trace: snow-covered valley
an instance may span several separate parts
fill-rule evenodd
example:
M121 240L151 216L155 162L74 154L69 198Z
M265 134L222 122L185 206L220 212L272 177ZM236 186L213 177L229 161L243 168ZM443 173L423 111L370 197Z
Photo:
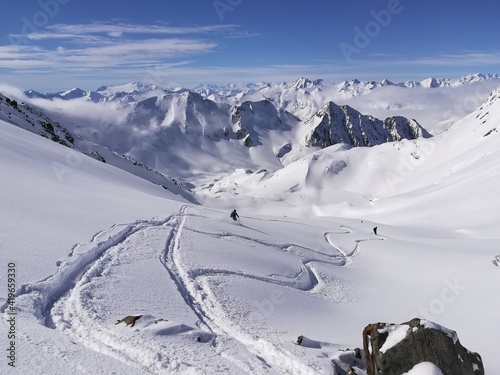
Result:
M2 292L2 330L9 331L9 319L15 318L15 369L3 364L1 373L46 374L344 374L353 359L353 349L362 347L362 330L367 324L378 322L402 323L418 316L455 330L464 346L482 356L487 375L499 372L496 320L500 306L498 227L500 220L499 138L500 90L483 93L485 85L498 86L497 77L483 82L430 88L432 81L414 88L383 85L365 95L345 90L328 97L327 88L305 81L284 87L262 86L257 90L229 94L221 88L175 95L155 102L144 97L129 103L81 99L32 99L30 103L67 128L76 140L71 148L29 132L31 125L3 103L0 114L1 231L2 291L7 284L7 265L14 265L16 292L11 306ZM395 116L414 118L433 135L357 148L343 143L310 148L303 141L310 130L302 126L331 99L382 119ZM246 102L261 110L241 115L231 124L225 114ZM115 322L129 315L142 315L132 328ZM105 158L106 164L81 153L86 146ZM236 133L242 126L253 139L251 148ZM236 208L241 220L233 221L228 215ZM230 127L228 140L224 140L224 120ZM296 342L299 334L307 338L300 347ZM2 334L5 349L10 345L7 335ZM399 110L386 103L400 103ZM18 314L8 315L12 305ZM360 363L357 374L364 373Z

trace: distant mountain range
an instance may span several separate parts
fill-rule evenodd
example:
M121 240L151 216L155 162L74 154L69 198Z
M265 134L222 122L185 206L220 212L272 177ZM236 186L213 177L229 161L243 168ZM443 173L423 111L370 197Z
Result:
M156 85L133 82L124 85L108 86L102 86L93 91L86 91L79 88L74 88L64 91L53 93L43 93L33 90L24 91L29 98L57 99L69 100L83 98L94 102L113 101L131 102L137 100L147 92L161 91L165 93L181 93L185 91L191 91L216 101L222 101L226 99L232 102L236 98L242 99L246 95L250 95L259 92L270 94L276 91L286 92L288 90L303 90L309 92L316 90L334 90L354 96L364 94L379 87L392 86L412 88L417 87L429 88L448 87L457 87L484 80L496 80L500 78L497 74L486 74L475 73L455 79L436 78L430 77L421 81L410 81L394 83L387 80L379 81L360 81L356 79L349 81L343 81L339 83L328 83L321 79L313 80L302 77L291 83L269 83L265 82L242 85L231 84L223 85L208 84L200 85L192 89L182 88L162 88Z
M34 103L19 102L5 96L0 96L0 118L84 153L99 160L112 164L170 189L189 188L215 176L229 175L239 168L251 170L278 170L319 150L338 144L344 147L370 147L389 142L432 137L430 133L416 119L398 114L397 109L409 103L389 104L391 115L379 118L361 111L350 105L337 103L346 98L358 98L373 92L393 87L399 90L414 92L439 88L457 88L484 82L500 83L498 75L471 74L458 79L428 79L418 82L397 83L353 80L335 84L301 78L291 83L255 83L244 85L203 85L190 90L183 88L165 89L155 85L132 83L116 86L103 86L94 91L86 91L76 88L63 92L42 94L31 90L24 92ZM114 121L101 116L100 112L113 114Z

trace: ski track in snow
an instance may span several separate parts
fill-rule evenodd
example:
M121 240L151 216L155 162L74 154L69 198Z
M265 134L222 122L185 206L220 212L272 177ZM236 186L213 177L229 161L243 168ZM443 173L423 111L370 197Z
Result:
M319 284L317 272L311 267L311 263L318 262L327 263L336 266L345 266L350 258L359 253L359 244L365 240L357 240L353 251L345 251L338 245L334 244L330 237L333 234L349 234L353 231L346 228L345 232L337 233L333 232L325 233L325 240L341 255L332 255L298 245L292 244L277 244L246 236L227 233L212 233L186 228L187 206L182 209L182 218L174 236L170 240L170 244L163 255L165 266L174 277L179 290L187 302L199 317L206 317L202 321L209 326L210 331L231 336L241 342L253 353L258 357L262 357L272 366L293 374L298 372L307 374L312 372L311 368L301 362L291 353L265 340L254 338L225 316L224 310L210 290L206 279L216 276L232 276L248 278L259 281L311 292ZM303 256L301 272L292 280L280 280L272 277L262 277L234 271L209 269L199 269L190 271L184 268L179 255L183 232L187 230L227 240L241 240L261 245L278 250L292 253ZM317 257L311 258L305 256L307 252L312 253Z
M313 374L312 369L284 347L251 335L235 321L230 319L210 287L210 279L216 277L238 277L294 289L313 294L320 283L321 276L313 265L320 263L340 267L348 266L354 257L360 253L360 244L364 241L375 239L355 239L353 248L346 248L334 240L334 236L345 235L356 235L359 230L340 225L342 230L324 232L324 239L336 252L332 254L291 243L275 243L239 234L224 232L217 233L195 230L187 225L189 217L204 216L188 214L189 206L182 206L179 212L162 220L144 220L129 224L116 224L108 230L97 233L87 245L77 244L71 250L69 257L79 257L71 263L62 263L55 274L39 282L22 286L18 297L29 295L34 301L36 316L45 326L63 331L76 341L90 348L118 359L147 373L173 373L184 365L189 366L189 357L195 355L189 347L193 342L184 345L181 350L174 345L139 335L127 335L110 325L108 316L91 302L96 286L107 282L106 277L129 249L128 244L137 235L153 229L164 229L166 237L164 249L159 255L159 260L173 281L186 304L194 313L198 319L197 325L199 330L206 333L202 341L220 356L243 372L255 374L283 373L298 374ZM302 266L296 275L287 277L277 275L261 276L243 272L210 268L189 269L182 263L183 235L188 231L226 241L244 241L299 256L302 260ZM230 340L235 340L247 350L249 355L242 358L232 354ZM196 369L202 373L207 369Z
M347 226L343 225L340 227L345 229L345 231L339 232L325 232L324 236L327 243L328 243L341 254L344 260L344 265L347 265L350 260L354 257L359 254L360 250L359 246L362 242L374 240L384 240L385 238L381 236L377 236L377 238L359 239L354 240L355 246L351 249L346 249L339 245L332 239L332 235L346 234L353 234L353 228L349 229Z
M55 274L35 283L22 285L17 294L17 298L30 293L33 297L37 318L49 328L53 328L50 312L55 302L59 300L62 296L70 291L75 286L76 282L82 278L90 267L100 259L106 251L120 243L138 231L144 228L162 224L170 219L164 221L146 220L141 220L131 224L116 224L107 231L102 231L93 236L90 246L86 246L86 251L70 264L65 263L59 264L59 269ZM75 249L81 245L79 244L72 248L70 255L74 255ZM107 236L107 238L100 239Z

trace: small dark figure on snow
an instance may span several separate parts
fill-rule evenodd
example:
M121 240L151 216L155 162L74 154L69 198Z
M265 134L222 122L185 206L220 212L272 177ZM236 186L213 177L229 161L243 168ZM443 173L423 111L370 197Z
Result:
M377 227L374 227L373 230L374 234L377 235Z
M237 221L239 219L239 215L237 213L235 209L231 212L230 217L235 221Z
M116 325L119 324L122 322L126 323L126 326L134 327L136 321L142 317L144 315L139 315L141 316L128 316L122 319L117 321L118 322L114 324Z

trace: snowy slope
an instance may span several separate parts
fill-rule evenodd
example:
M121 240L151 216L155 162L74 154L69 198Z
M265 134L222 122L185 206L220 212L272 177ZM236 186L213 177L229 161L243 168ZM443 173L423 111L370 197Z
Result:
M361 333L366 324L381 321L400 323L419 315L456 331L464 347L482 354L487 374L500 371L495 324L498 313L499 274L498 225L498 171L500 96L498 90L472 114L437 136L362 148L335 145L292 160L279 170L239 169L198 189L199 205L194 205L162 188L7 123L0 121L1 174L10 177L1 183L1 263L17 263L16 371L5 366L7 373L40 374L99 373L142 374L328 374L345 371L353 352L343 350L362 346ZM114 324L126 315L143 315L132 328ZM202 172L205 155L192 148L190 156ZM7 328L6 295L2 295L2 327ZM234 223L227 214L237 207L242 222ZM307 338L305 347L294 344L300 334ZM6 285L5 272L0 275L0 283ZM364 374L360 362L357 374Z
M167 175L156 170L130 157L111 150L100 142L95 142L100 140L102 133L100 135L91 129L86 129L89 133L85 138L78 135L76 131L69 131L65 126L66 122L62 124L52 119L43 112L40 108L30 105L25 102L19 102L7 96L0 94L0 119L75 150L76 150L97 160L110 164L163 187L193 202L196 201L189 192L189 188L179 183Z
M406 220L432 220L431 215L437 215L443 226L445 217L452 215L466 222L471 209L475 211L475 221L496 222L497 217L480 214L482 204L472 205L472 201L489 201L492 207L496 207L495 193L498 189L496 176L499 144L498 123L500 116L500 102L497 88L479 108L443 133L428 139L407 140L379 145L369 148L352 148L345 145L337 145L320 150L301 158L284 158L285 167L277 171L257 170L237 170L232 174L200 187L199 191L211 197L221 197L233 194L255 197L294 205L307 216L319 213L341 215L349 214L355 217L370 215L375 218L391 217L383 211L392 208L386 212L399 211L402 203L408 207L414 204L418 206L428 200L429 204L426 210L416 209L414 216L405 210ZM459 208L466 202L471 206L462 215ZM437 205L448 210L432 210ZM453 226L457 221L449 218ZM380 204L384 210L377 209ZM493 213L497 210L486 210ZM482 192L475 194L475 190Z

